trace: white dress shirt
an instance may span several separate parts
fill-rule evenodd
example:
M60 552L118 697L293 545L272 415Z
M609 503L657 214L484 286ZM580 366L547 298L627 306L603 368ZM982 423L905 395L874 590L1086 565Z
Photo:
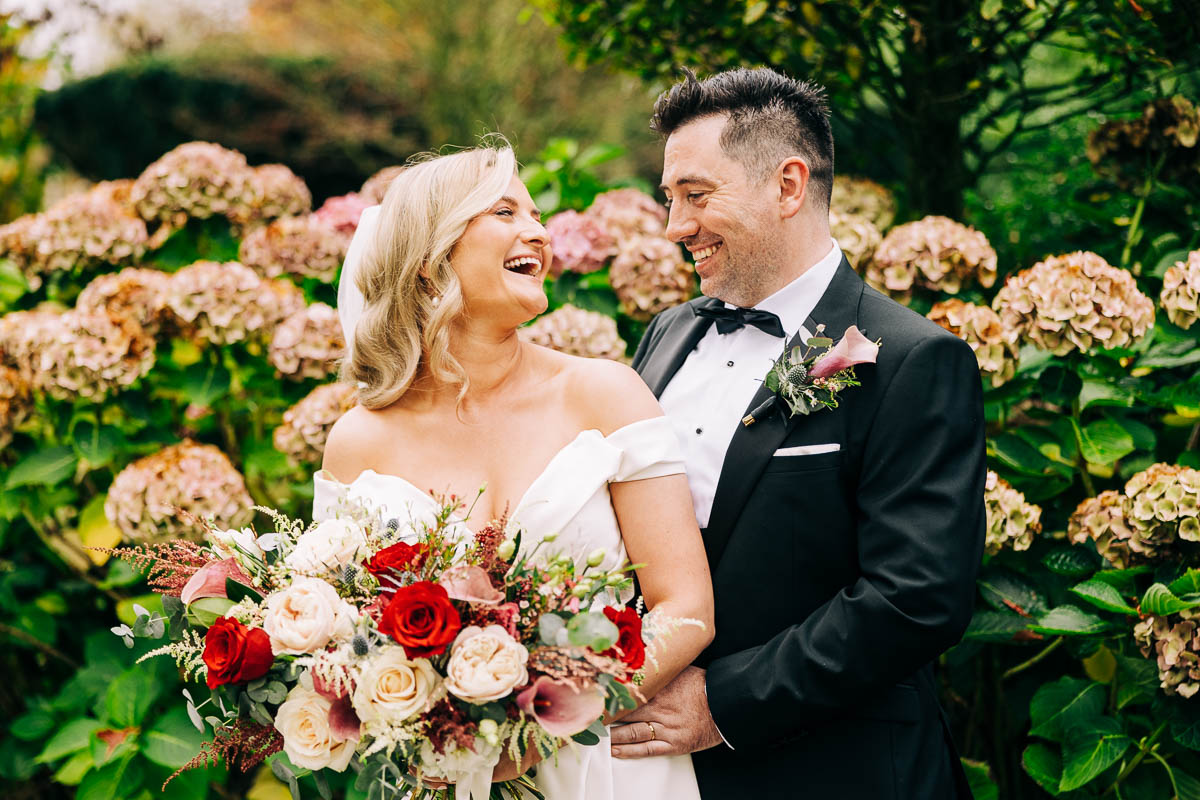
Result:
M713 323L661 394L660 401L684 447L684 458L697 520L701 528L707 527L721 470L729 444L749 405L773 362L781 355L786 341L748 325L736 331L721 335ZM835 241L830 252L796 279L753 307L776 313L789 339L800 330L829 285L842 259L842 252Z

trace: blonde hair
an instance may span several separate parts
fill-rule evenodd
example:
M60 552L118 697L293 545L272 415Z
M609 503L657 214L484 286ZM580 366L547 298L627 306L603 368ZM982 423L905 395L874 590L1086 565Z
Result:
M449 351L450 326L464 311L460 283L450 264L450 255L472 219L491 208L503 195L516 171L515 155L507 142L498 136L487 139L481 147L446 155L424 154L413 158L392 180L384 197L373 241L369 242L355 280L366 304L355 329L349 356L343 363L341 378L359 384L359 403L374 410L394 403L409 389L423 363L436 380L458 386L460 403L467 390L467 374Z

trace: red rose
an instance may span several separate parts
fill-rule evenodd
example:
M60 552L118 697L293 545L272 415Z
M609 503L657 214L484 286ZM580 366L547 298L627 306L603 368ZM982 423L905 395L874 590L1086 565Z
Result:
M402 542L390 546L379 551L369 560L363 562L365 567L369 572L377 577L390 574L394 570L398 572L418 570L423 565L426 555L426 548L424 544L412 545Z
M268 634L262 629L248 627L235 619L222 616L206 632L203 659L208 668L206 682L210 689L229 683L243 683L262 677L271 667L274 658Z
M642 636L642 621L634 608L628 607L618 610L611 607L606 607L602 610L606 617L618 627L618 639L614 647L601 654L608 657L620 659L630 671L636 671L643 666L645 659L645 646Z
M427 657L439 654L455 639L462 626L459 613L452 603L445 588L428 581L422 581L397 589L383 610L379 626L381 632L390 636L402 645L409 658Z

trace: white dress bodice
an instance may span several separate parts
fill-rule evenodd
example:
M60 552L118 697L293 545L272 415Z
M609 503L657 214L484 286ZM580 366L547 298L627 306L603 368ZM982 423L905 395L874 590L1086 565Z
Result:
M591 552L604 548L603 569L613 569L628 560L608 488L610 483L641 480L685 472L680 444L666 416L635 421L605 436L598 430L584 430L557 452L509 513L510 526L520 527L522 552L530 552L545 535L558 534L556 542L539 550L535 557L570 553L580 567ZM608 737L596 745L587 747L573 743L537 768L536 782L548 800L635 800L639 798L671 798L675 800L699 800L690 756L662 757L625 761L612 758ZM401 530L419 531L421 522L431 522L440 505L432 496L403 478L367 470L345 485L323 471L314 475L314 520L328 518L343 499L357 500L378 510L384 520L397 519ZM454 522L452 534L469 541L471 534L465 519Z

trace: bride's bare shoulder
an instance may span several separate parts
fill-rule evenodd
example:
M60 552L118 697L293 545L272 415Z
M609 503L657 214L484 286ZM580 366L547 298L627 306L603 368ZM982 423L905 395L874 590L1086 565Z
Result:
M380 448L381 442L395 443L402 434L402 426L393 410L374 410L356 405L340 417L330 429L325 445L322 467L340 481L346 483L353 481L364 470L376 466L375 457Z
M634 370L623 363L606 359L573 357L570 369L568 392L575 407L582 409L588 418L585 426L598 429L605 435L638 420L659 416L663 413L654 395Z

